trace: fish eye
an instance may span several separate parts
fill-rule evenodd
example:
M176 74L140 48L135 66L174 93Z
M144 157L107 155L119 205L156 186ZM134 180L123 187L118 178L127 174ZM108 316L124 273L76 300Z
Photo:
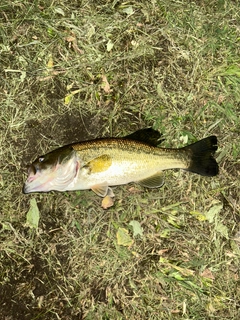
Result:
M44 161L44 157L39 157L39 159L38 159L40 163Z

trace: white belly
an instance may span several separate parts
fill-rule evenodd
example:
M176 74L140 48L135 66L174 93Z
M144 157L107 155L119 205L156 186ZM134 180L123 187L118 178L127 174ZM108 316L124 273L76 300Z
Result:
M139 164L132 162L126 162L122 161L121 164L116 162L111 165L107 170L100 172L90 173L88 169L83 168L79 170L78 174L71 183L66 190L83 190L90 189L96 185L100 185L113 186L126 184L132 182L141 180L153 175L159 171L158 168L155 167L151 169L144 165L144 166L139 168Z

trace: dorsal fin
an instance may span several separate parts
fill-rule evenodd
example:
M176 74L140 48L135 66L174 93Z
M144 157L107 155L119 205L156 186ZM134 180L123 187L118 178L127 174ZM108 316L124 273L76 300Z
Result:
M123 138L123 139L134 140L144 142L152 146L157 146L165 139L161 139L162 134L158 131L153 129L154 128L144 128L146 129L141 129L124 137Z

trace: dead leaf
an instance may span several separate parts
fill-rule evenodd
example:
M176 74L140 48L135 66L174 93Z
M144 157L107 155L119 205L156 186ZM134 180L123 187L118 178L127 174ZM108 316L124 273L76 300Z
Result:
M128 190L129 192L133 194L137 193L141 193L142 191L134 187L130 187Z
M77 44L77 39L74 33L72 33L72 34L66 37L65 36L65 40L69 43L69 48L71 48L72 47L74 51L80 53L78 54L82 54L85 52L79 48Z
M76 41L76 38L72 36L69 36L64 39L68 42L72 42Z
M108 81L106 76L104 75L102 75L102 82L101 87L106 93L110 93L112 90L110 89L110 85Z
M159 256L160 255L164 255L163 254L169 251L169 249L162 249L158 251Z
M174 314L178 314L182 311L178 309L174 309L176 310L171 310L171 313Z
M117 237L117 244L120 245L128 247L130 247L134 242L130 235L129 234L127 229L123 228L119 228L116 235Z
M210 269L206 268L200 275L205 278L211 279L214 280L215 278L213 274Z
M102 201L102 204L101 205L103 209L107 209L113 206L114 205L114 201L113 198L108 195L104 197Z

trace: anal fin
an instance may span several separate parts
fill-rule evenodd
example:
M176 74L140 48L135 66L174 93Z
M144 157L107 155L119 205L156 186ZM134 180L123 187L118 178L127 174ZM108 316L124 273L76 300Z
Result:
M162 171L161 171L149 177L142 180L136 182L143 186L149 188L159 188L163 186L164 182L163 175Z

